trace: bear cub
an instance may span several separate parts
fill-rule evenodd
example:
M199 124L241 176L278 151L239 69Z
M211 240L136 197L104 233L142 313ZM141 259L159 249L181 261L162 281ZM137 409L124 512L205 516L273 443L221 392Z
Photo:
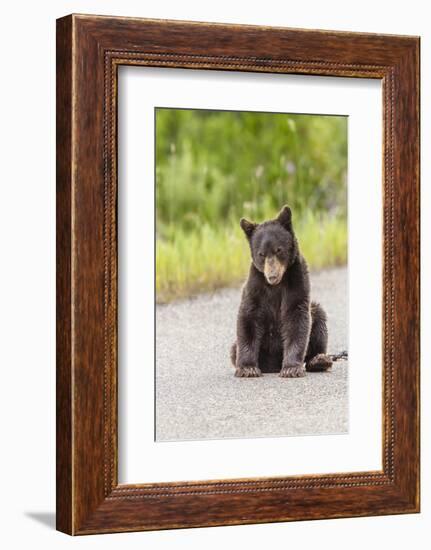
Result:
M237 339L231 349L231 359L237 377L257 377L264 373L279 372L279 376L288 378L305 376L306 371L327 371L332 365L331 357L326 355L328 337L327 320L325 312L319 304L310 301L310 282L307 264L300 252L293 228L291 209L286 205L276 219L257 224L242 218L240 222L249 244L251 255L251 263L248 278L243 288L237 321Z

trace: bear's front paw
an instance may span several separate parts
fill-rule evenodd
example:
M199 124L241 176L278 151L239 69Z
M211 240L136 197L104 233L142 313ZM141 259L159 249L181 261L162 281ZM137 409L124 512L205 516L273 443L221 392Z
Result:
M249 366L245 366L247 367L237 367L235 371L235 376L238 377L259 377L261 376L261 372L259 368L257 367Z
M296 365L294 366L286 366L282 367L281 372L280 370L279 376L285 378L290 378L303 377L307 374L303 365Z

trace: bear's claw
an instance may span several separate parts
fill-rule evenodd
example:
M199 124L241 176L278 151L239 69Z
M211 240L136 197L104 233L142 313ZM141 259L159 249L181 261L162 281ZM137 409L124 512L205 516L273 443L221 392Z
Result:
M278 376L285 378L289 378L304 377L306 374L305 368L301 365L302 366L291 366L283 367L280 372Z
M249 366L251 367L237 367L235 371L235 376L238 377L259 377L261 376L261 372L259 368L257 367Z

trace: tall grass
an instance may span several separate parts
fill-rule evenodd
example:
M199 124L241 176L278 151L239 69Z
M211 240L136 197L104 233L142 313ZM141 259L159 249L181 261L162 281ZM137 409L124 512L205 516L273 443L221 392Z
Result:
M188 232L182 229L173 228L171 240L158 239L156 245L156 280L157 302L162 303L216 289L239 284L246 279L250 262L250 251L244 235L237 222L231 221L224 226L212 226L205 223L199 231ZM345 264L347 257L347 230L344 218L321 214L317 216L309 214L296 224L296 233L300 244L300 248L311 269L320 269L324 267Z
M238 218L247 214L252 217L263 219L268 211L276 210L287 202L298 216L307 209L313 212L346 211L347 129L346 116L294 115L266 113L206 111L196 110L156 109L156 138L157 218L160 228L165 224L175 223L191 230L205 221L214 225L233 216Z
M300 115L269 113L166 109L156 110L156 278L157 300L163 302L238 283L245 278L250 260L247 242L239 227L239 218L244 217L256 221L273 218L284 204L291 206L301 249L312 270L344 263L347 255L346 196L347 149L347 118L338 116Z

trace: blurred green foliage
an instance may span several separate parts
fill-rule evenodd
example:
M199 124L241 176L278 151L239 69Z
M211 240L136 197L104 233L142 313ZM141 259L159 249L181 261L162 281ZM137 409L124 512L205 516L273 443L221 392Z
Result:
M347 148L347 118L339 116L305 115L271 113L156 109L156 224L157 237L156 260L156 280L158 302L234 283L245 277L249 260L247 246L238 229L238 221L243 216L258 221L274 217L285 203L291 206L302 250L311 267L317 268L345 262L347 254L346 198ZM324 236L332 235L332 240Z

